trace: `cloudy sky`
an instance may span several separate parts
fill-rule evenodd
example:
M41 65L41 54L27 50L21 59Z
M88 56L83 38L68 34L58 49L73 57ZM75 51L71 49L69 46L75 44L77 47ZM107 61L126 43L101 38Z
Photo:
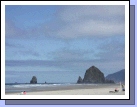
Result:
M83 78L86 70L93 65L99 68L103 72L105 76L125 68L125 7L121 5L73 5L26 5L6 5L5 8L5 35L5 42L6 66L5 64L6 72L6 83L13 82L22 82L29 83L33 75L37 76L38 81L39 83L50 82L68 82L75 83L80 75Z

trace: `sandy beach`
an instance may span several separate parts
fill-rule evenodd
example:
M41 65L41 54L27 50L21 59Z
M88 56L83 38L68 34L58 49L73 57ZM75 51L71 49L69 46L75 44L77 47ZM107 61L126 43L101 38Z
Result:
M116 84L113 84L109 85L111 84L107 85L109 84L95 85L97 86L87 85L87 84L85 85L67 86L47 88L47 89L41 91L37 91L27 92L26 90L26 95L125 95L125 92L121 90L123 89L120 88L120 85ZM21 93L5 93L5 95L21 95ZM118 92L114 92L114 91L116 87L118 91L119 90ZM110 92L111 91L113 92Z

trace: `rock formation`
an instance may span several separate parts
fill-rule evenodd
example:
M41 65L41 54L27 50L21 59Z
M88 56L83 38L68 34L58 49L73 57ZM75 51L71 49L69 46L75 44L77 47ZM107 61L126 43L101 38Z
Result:
M125 82L125 69L123 69L119 71L112 74L107 75L106 78L107 79L112 80L116 83L119 83L120 82L124 84Z
M34 75L30 81L31 84L36 84L37 82L37 80L36 75L35 77Z
M105 79L104 75L97 67L94 66L90 67L90 68L86 70L86 72L84 76L83 83L105 83Z
M105 79L105 83L115 83L113 80Z
M83 83L83 81L81 77L79 75L78 81L77 79L77 83Z

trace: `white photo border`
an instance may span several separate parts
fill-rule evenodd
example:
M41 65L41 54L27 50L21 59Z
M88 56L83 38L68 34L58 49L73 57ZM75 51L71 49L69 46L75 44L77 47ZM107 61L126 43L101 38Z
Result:
M2 1L1 4L1 39L1 51L2 49L1 56L1 99L129 99L129 5L129 1L55 1L57 2L53 1ZM46 95L46 97L43 95L37 95L37 97L34 97L34 95L21 96L17 95L5 95L5 5L125 5L125 48L125 84L126 84L125 86L126 92L125 90L125 95L64 95Z

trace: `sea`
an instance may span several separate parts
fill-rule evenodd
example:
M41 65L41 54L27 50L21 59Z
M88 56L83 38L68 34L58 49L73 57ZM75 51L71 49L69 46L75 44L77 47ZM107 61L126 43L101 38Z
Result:
M6 83L5 86L5 93L12 93L26 91L27 92L38 91L51 90L59 88L63 87L62 88L65 86L68 86L77 85L73 83L45 83L47 84L43 83L32 84L24 83Z
M84 88L84 84L68 83L39 83L35 84L23 83L6 83L5 86L5 93L16 93L20 92L19 93L24 91L29 92L42 91L46 91L44 90L48 91L61 90L66 89L64 90L68 89L67 90L71 89L75 89ZM87 89L88 87L91 88L91 86L97 86L97 84L85 84Z

